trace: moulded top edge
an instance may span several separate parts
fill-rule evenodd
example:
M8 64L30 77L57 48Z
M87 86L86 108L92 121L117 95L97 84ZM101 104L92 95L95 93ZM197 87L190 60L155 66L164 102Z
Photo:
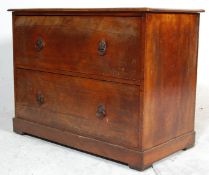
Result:
M156 8L150 8L145 7L141 8L79 8L81 9L75 8L42 8L24 9L8 9L8 11L16 12L21 13L126 13L130 12L130 13L144 12L169 13L197 13L204 12L204 10L202 9L174 9Z

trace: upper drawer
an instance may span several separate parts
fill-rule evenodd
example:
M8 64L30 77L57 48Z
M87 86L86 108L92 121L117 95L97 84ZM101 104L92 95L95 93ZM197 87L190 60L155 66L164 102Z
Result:
M140 37L141 29L141 17L126 17L94 16L15 16L14 21L14 53L16 66L49 71L62 71L79 73L84 74L89 76L93 75L97 75L98 77L115 78L131 80L139 80L140 72L141 43Z

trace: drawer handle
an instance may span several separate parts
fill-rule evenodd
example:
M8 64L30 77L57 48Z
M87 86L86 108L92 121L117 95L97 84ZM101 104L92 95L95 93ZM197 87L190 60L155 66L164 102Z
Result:
M43 39L40 37L36 40L35 44L35 48L39 51L43 49L44 45Z
M44 96L40 94L39 93L36 97L36 100L40 106L41 105L44 104Z
M97 111L96 114L97 118L102 119L106 116L105 106L104 105L100 105L97 107Z
M102 40L99 42L98 51L99 55L101 56L105 55L107 46L106 41Z

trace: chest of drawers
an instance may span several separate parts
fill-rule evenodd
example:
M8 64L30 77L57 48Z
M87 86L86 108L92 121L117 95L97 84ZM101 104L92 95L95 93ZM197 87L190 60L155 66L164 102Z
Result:
M152 163L169 155L179 150L191 147L194 143L194 119L198 40L199 14L202 10L175 10L140 8L134 9L12 9L13 15L14 68L15 86L15 117L13 121L14 131L20 134L30 134L91 153L105 157L128 164L132 168L142 170L152 165Z

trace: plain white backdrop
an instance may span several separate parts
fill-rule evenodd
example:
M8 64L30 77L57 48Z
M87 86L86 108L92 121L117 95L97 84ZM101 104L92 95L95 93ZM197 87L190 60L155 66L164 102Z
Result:
M11 119L14 115L13 70L12 36L12 23L11 12L7 12L7 9L12 8L94 8L99 7L103 8L124 7L142 7L165 8L190 9L205 9L206 13L201 13L199 37L199 49L198 74L197 89L196 118L197 146L186 153L184 153L187 157L182 158L177 155L156 164L155 169L151 169L141 174L159 174L163 175L170 174L202 174L200 175L209 174L209 164L207 158L209 154L209 142L205 139L209 139L209 131L207 127L209 124L209 69L209 0L184 0L186 1L178 0L106 0L102 1L94 0L23 0L10 0L0 2L0 131L2 128L9 131L9 132L7 137L4 132L0 132L0 174L2 175L13 174L19 174L23 175L27 174L58 174L58 172L62 172L64 174L78 174L139 174L139 172L128 169L128 167L120 165L116 163L91 156L68 149L27 136L26 138L19 136L14 136L11 130ZM14 150L15 143L17 147L22 145L22 149L15 151L31 154L30 156L21 157L21 154L16 161ZM37 163L31 156L38 156L36 155L39 154L38 158L43 162L49 162L49 165L37 166L38 165L33 166L34 162ZM39 144L39 141L42 146L41 149L36 152L31 151L34 144ZM57 168L54 164L57 158L63 161ZM72 157L76 160L72 162L74 166L70 169L69 163ZM54 154L50 155L44 153L50 150L56 153ZM7 141L8 141L8 146L1 146ZM3 154L8 151L12 154ZM200 147L202 143L206 147ZM29 161L31 161L31 168L29 165ZM44 152L40 152L42 148ZM90 171L91 168L95 169ZM22 165L22 167L16 167Z

